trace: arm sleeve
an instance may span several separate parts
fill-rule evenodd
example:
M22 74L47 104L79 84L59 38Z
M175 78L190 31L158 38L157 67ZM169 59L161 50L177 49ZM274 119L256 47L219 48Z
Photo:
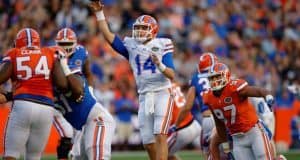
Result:
M199 97L201 96L197 96L197 97L200 102L199 102L201 107L200 112L201 110L201 113L209 109L209 107L207 103L207 98L205 96Z
M170 53L165 54L162 58L162 63L166 65L168 67L173 69L174 71L175 69L173 62L173 56L172 55L174 54Z
M128 60L129 59L129 55L128 51L121 40L118 36L115 36L115 37L111 45L114 50L123 56Z
M13 57L13 54L14 50L12 49L8 51L7 51L3 57L1 63L6 62L11 62Z

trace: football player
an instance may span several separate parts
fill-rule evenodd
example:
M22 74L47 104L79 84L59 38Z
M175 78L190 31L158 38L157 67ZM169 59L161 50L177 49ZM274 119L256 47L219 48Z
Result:
M267 135L271 142L271 149L274 153L273 154L275 158L276 156L276 151L273 139L274 132L275 126L275 119L274 114L269 107L264 99L265 98L257 97L249 97L249 99L251 103L255 109L258 116L264 126ZM223 144L222 142L219 138L215 131L213 131L210 145L210 154L213 158L214 159L219 160L217 159L229 158L228 155L230 155L231 147L233 147L229 144L231 139L229 136L229 142L224 142ZM286 158L282 155L280 155L276 158L280 160ZM226 155L222 157L219 153L222 153L222 152L227 153L227 157ZM221 149L222 151L220 152L219 145L222 143Z
M167 135L172 113L173 99L171 95L171 82L175 76L173 60L172 56L173 56L174 47L172 41L167 38L156 38L159 28L157 22L154 18L148 15L139 16L134 23L131 37L126 37L123 41L117 36L109 30L107 22L106 22L103 10L103 5L99 2L90 2L90 7L95 13L99 26L99 28L108 42L117 52L125 57L129 62L133 71L137 86L139 97L139 106L138 117L140 132L145 149L146 149L151 160L157 159L166 160L168 154Z
M173 82L172 89L172 90L174 98L174 105L172 115L171 126L169 129L169 135L168 140L169 152L168 159L171 160L175 160L179 159L175 152L177 152L184 147L189 144L193 142L196 138L200 136L201 131L201 127L198 121L196 121L191 113L191 108L184 108L186 101L184 96L179 85L174 83ZM187 111L188 112L185 117L181 120L178 120L178 117L183 113Z
M193 106L196 97L201 107L202 121L201 128L202 126L201 137L201 147L205 157L205 159L207 159L209 151L209 143L211 132L214 126L215 126L214 121L212 117L211 111L208 108L203 102L202 96L204 92L208 90L211 87L207 78L208 72L211 66L218 62L218 58L212 53L207 52L209 53L204 53L200 56L197 68L198 68L198 72L197 73L193 75L189 89L187 95L186 103L184 107L185 109L180 112L182 112L178 117L178 122L181 122L188 113L189 113Z
M115 128L115 122L113 118L107 110L98 102L93 94L92 82L93 82L92 78L89 64L88 53L84 47L77 44L77 40L75 32L69 28L63 28L58 32L56 40L58 46L62 47L66 52L66 62L72 72L76 72L76 75L80 76L82 80L80 86L82 84L83 88L84 95L81 101L75 101L70 98L69 94L61 93L56 94L58 101L57 103L61 106L63 106L65 111L64 116L67 121L77 130L81 131L81 136L75 136L80 138L74 141L78 142L80 146L80 150L79 155L73 155L73 159L100 159L109 160L111 155L111 143ZM74 144L74 146L78 146L78 144ZM76 87L71 85L70 87Z
M73 76L66 77L61 68L62 66L55 53L60 48L46 47L40 47L40 35L33 28L24 28L18 32L15 41L15 48L10 49L6 54L0 67L0 84L2 84L11 78L14 90L13 95L9 94L5 94L5 101L13 100L13 105L7 124L4 139L4 160L10 160L19 159L21 152L25 151L25 159L40 159L48 138L50 131L53 118L54 95L53 94L53 83L58 88L63 91L67 90L68 86L68 81L73 79ZM81 95L79 92L74 93L73 97L77 98ZM65 65L64 69L68 69Z
M235 159L273 159L273 155L271 145L269 139L266 134L263 126L259 120L254 107L249 103L248 97L264 97L268 105L272 105L274 101L273 97L267 90L253 86L249 86L247 82L241 79L231 79L228 67L224 64L220 63L216 63L211 68L209 72L208 77L210 83L211 89L203 94L204 103L209 106L209 108L212 112L216 124L217 134L219 135L221 140L226 140L226 127L228 128L230 136L232 137L233 145L233 152Z

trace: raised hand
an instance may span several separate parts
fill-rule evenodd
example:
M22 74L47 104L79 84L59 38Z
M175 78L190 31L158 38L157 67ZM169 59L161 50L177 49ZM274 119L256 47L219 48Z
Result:
M104 6L100 1L101 0L92 0L92 1L89 5L89 6L93 12L95 12L102 11Z

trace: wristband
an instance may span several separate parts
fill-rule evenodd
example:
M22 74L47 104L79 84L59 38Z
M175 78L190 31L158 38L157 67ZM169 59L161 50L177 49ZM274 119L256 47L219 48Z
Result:
M167 67L162 63L161 62L158 66L158 69L162 72L164 72L165 71Z
M62 69L65 75L66 76L68 76L73 73L71 71L69 68L69 67L67 63L67 59L61 59L60 62Z
M105 20L105 18L103 10L96 12L96 16L98 21Z

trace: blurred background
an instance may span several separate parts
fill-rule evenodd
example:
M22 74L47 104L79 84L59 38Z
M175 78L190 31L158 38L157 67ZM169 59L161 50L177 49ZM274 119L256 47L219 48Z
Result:
M175 0L103 0L106 18L110 25L111 30L121 37L131 36L131 28L135 19L142 14L150 14L158 20L160 28L158 36L171 38L175 45L174 62L178 80L182 85L187 84L195 71L199 56L204 52L213 52L224 62L228 65L233 75L247 80L250 84L266 88L271 91L276 98L276 103L273 109L275 114L276 120L275 142L278 150L283 152L292 149L300 150L300 99L287 91L287 86L295 83L300 84L300 3L296 0ZM106 42L97 28L95 17L87 6L89 0L0 0L0 56L3 56L7 49L13 47L14 39L18 30L24 27L32 27L40 33L43 46L55 45L55 38L57 31L64 27L70 27L76 32L79 44L83 45L88 49L92 62L92 70L94 74L96 97L115 116L118 125L113 144L113 150L128 150L141 149L141 141L137 126L137 113L138 105L135 84L130 67L126 60L115 52ZM4 127L9 109L8 104L0 108L0 134L2 143ZM57 133L53 129L46 152L50 153L54 152L57 142ZM197 116L199 106L195 105L194 115ZM197 149L197 144L189 146ZM1 144L0 151L3 152L3 145Z

